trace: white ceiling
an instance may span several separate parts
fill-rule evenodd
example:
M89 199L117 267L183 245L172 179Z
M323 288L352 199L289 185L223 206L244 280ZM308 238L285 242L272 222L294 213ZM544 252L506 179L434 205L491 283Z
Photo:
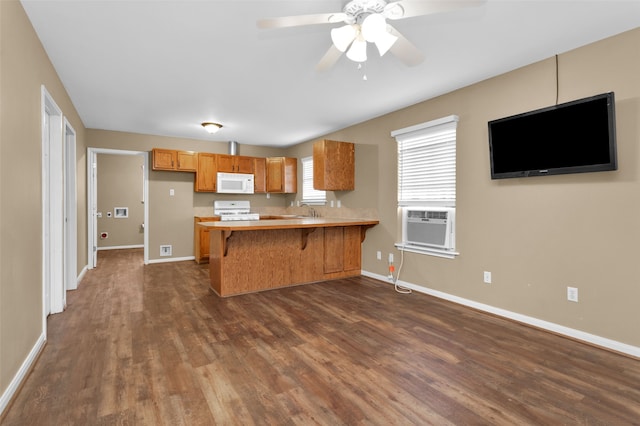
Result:
M259 18L342 11L344 0L287 0L283 1L215 0L22 0L22 4L86 127L100 129L218 141L237 140L240 144L283 146L299 143L520 67L640 26L640 0L614 1L573 0L555 1L529 0L490 0L478 8L393 21L393 26L425 54L426 60L415 68L406 66L389 53L380 59L372 46L368 47L369 60L362 70L344 56L328 72L318 73L314 67L331 45L329 30L341 24L327 24L261 31L255 24ZM201 121L215 121L225 125L219 133L209 136L200 125Z

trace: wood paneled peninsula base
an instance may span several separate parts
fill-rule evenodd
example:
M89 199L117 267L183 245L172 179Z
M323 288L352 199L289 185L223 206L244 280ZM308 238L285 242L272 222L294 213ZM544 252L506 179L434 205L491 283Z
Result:
M367 229L378 224L377 220L321 218L300 218L298 219L247 221L203 222L198 225L209 228L210 240L209 266L210 276L210 287L218 295L223 297L306 283L361 275L361 247Z

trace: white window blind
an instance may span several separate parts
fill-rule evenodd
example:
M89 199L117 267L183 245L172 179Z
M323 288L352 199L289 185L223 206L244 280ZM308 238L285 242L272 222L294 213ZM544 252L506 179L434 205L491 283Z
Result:
M398 202L400 206L410 205L455 206L456 196L456 132L458 117L453 115L437 120L431 121L392 132L391 136L395 137L398 143Z
M302 193L303 203L310 204L322 204L326 203L326 192L322 190L316 190L313 186L313 156L301 158L302 166L302 172L303 182Z

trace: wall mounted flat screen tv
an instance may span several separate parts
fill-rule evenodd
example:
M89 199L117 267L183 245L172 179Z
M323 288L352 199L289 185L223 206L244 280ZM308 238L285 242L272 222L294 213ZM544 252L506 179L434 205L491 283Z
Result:
M617 164L614 93L610 92L487 122L488 123L491 172L491 178L496 179L616 170Z

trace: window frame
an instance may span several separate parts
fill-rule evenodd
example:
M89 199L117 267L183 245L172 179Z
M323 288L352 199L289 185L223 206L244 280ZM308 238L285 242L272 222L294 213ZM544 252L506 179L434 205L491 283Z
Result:
M390 132L391 136L395 138L397 143L398 166L397 171L398 184L397 188L398 216L400 223L401 234L404 235L403 210L410 207L433 208L446 207L454 209L451 226L454 240L452 249L445 249L408 245L404 240L394 245L400 250L448 258L454 258L459 254L455 248L456 214L457 127L459 119L455 114L434 120ZM425 162L435 166L435 169L421 167ZM432 187L424 189L424 185ZM411 156L407 158L409 152Z
M322 190L317 190L313 188L313 156L308 156L300 159L301 160L302 178L302 203L308 205L326 205L327 201L326 195L326 191ZM309 195L313 195L310 198Z

